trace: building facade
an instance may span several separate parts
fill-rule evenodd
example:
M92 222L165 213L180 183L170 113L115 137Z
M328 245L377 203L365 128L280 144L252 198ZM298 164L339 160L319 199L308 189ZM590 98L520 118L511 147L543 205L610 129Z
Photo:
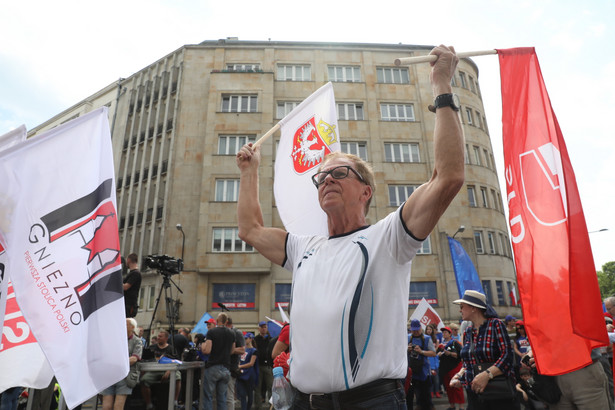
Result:
M371 224L396 209L415 188L429 179L433 169L434 115L426 108L434 100L429 82L429 63L397 68L393 63L396 58L430 53L431 46L376 44L242 41L230 38L182 47L131 76L109 86L30 131L30 137L106 104L109 108L115 164L121 255L167 255L184 259L184 271L170 275L143 268L138 322L146 327L166 327L171 316L176 326L194 326L206 311L214 316L221 303L229 309L237 326L252 330L264 317L280 318L277 305L288 306L292 274L267 260L238 238L236 212L239 177L234 155L244 143L257 139L315 90L328 81L333 83L338 113L338 131L344 152L355 153L373 165L377 187L367 218ZM506 219L478 81L478 68L470 59L461 59L452 86L460 97L462 121L466 140L466 184L450 206L414 260L409 295L409 313L424 296L445 320L458 320L458 307L451 302L459 297L446 236L453 236L462 243L475 265L487 296L500 314L520 316L520 308L511 306L509 295L516 282ZM273 196L273 168L278 135L263 143L260 176L260 197L265 224L282 227ZM171 279L169 288L162 286L165 275Z

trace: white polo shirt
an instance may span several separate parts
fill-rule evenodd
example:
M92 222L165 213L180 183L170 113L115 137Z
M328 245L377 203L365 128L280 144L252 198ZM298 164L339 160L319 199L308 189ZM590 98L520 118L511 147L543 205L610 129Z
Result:
M406 229L401 217L401 207L378 223L340 236L331 237L317 236L313 237L288 234L284 267L294 272L291 305L291 352L290 379L294 386L304 393L326 393L345 390L365 384L380 378L404 379L407 371L407 330L408 304L411 261L421 245Z

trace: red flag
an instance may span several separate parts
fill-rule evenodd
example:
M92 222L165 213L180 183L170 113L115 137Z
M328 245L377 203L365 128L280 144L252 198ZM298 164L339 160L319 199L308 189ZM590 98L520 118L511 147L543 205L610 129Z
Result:
M574 174L561 131L551 106L534 48L498 50L502 84L503 140L510 223L520 297L523 302L524 321L539 371L544 374L553 375L562 374L591 364L590 350L608 343L601 306L601 301L588 233Z

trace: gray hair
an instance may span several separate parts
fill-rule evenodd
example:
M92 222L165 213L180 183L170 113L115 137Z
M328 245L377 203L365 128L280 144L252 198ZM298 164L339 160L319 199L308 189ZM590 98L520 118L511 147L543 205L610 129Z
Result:
M137 321L133 318L129 318L125 319L133 326L133 332L137 330Z

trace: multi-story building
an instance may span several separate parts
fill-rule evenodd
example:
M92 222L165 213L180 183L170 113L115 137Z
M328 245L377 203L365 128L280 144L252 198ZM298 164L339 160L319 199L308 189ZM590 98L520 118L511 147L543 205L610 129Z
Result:
M154 327L167 325L167 309L178 325L193 326L205 312L219 311L218 302L232 309L235 322L241 327L252 328L266 316L279 317L276 305L289 303L291 273L274 265L238 238L236 215L238 181L235 154L244 143L256 140L311 93L328 81L333 83L339 119L338 131L344 151L359 155L374 166L377 188L367 219L371 224L396 209L413 190L432 176L434 116L426 107L434 100L429 82L429 63L400 68L392 63L399 57L427 54L432 47L397 44L380 44L243 41L230 38L182 47L127 78L119 80L30 131L31 136L104 105L108 106L115 160L119 227L122 255L136 251L140 257L154 254L184 257L184 272L170 277L184 293L171 284L167 292L161 289L164 275L152 270L143 272L138 321L147 327L159 298ZM410 313L423 296L435 306L444 320L459 319L458 307L450 302L459 298L446 236L456 235L474 262L488 297L501 315L520 315L520 308L512 307L508 294L516 282L506 220L478 80L478 69L471 59L461 59L453 81L453 90L461 97L461 114L466 140L466 184L437 225L413 263L409 302ZM273 166L278 136L262 144L260 198L266 224L282 227L273 196Z

